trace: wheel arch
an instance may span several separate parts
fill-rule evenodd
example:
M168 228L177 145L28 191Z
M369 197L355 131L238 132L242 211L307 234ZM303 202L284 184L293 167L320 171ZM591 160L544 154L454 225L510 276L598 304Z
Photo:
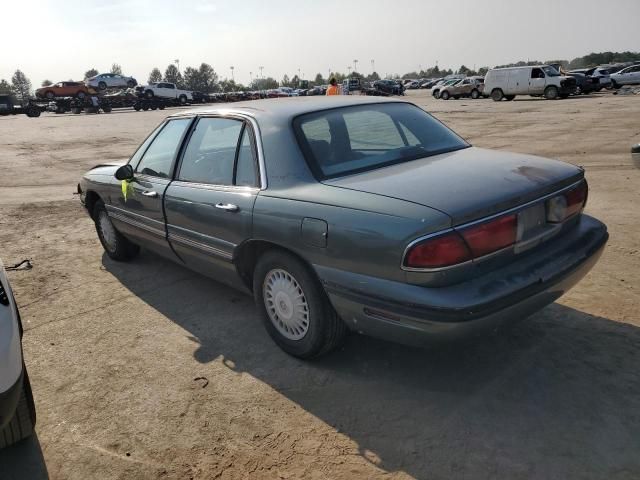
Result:
M85 195L85 206L89 214L92 219L94 218L94 210L95 206L98 201L102 200L98 193L92 190L88 190Z
M234 255L233 262L240 277L244 285L253 293L253 274L257 263L261 256L270 251L279 251L290 255L294 257L307 267L312 276L322 285L322 283L311 263L297 252L285 246L271 241L252 239L244 242L238 246Z

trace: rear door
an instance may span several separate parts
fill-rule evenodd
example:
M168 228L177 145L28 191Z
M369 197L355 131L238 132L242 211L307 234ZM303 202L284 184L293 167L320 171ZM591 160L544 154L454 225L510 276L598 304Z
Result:
M134 181L123 187L122 191L107 207L107 211L119 230L135 242L163 254L170 254L170 248L166 238L166 232L163 208L163 202L165 191L170 182L176 158L193 118L169 119L141 153L140 158L136 165L132 164L135 170Z
M252 235L252 213L255 200L260 188L260 183L255 136L251 124L239 117L225 117L214 116L200 118L193 129L176 173L176 178L166 191L165 206L169 241L176 252L190 267L229 283L238 281L232 261L236 248Z

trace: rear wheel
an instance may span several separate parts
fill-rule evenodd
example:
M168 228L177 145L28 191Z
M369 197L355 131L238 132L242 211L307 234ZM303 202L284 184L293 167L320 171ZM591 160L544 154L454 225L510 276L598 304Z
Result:
M55 98L55 96L54 92L50 91L48 91L45 93L45 97L50 100L54 98Z
M95 204L93 216L95 222L97 234L104 249L110 258L116 261L127 261L135 257L139 252L139 246L134 244L124 237L121 233L117 231L110 218L103 202L99 199Z
M304 264L294 256L281 251L274 250L266 253L261 257L254 272L253 285L254 297L265 327L275 343L286 352L297 357L307 359L319 356L338 347L346 337L347 327L334 310L319 282Z
M494 89L491 93L491 97L494 101L498 102L502 100L504 97L503 91L500 89Z
M179 98L179 102L181 105L185 105L187 102L187 97L185 95L181 95Z
M544 91L544 95L546 99L550 100L554 100L558 98L559 94L558 88L554 86L548 86Z
M154 96L154 92L151 90L146 90L145 93L145 97L149 99L153 98Z
M470 95L472 99L478 99L480 96L479 90L475 89L473 90L472 90Z
M448 91L444 91L440 94L440 98L444 100L448 100L450 97L450 95Z
M25 369L24 372L23 382L21 390L19 401L13 417L3 429L0 429L0 449L16 443L32 435L36 421L36 417L35 406L28 376Z

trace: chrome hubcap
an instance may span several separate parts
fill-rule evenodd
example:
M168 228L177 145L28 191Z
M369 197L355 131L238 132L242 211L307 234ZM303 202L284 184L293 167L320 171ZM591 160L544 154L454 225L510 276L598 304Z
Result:
M109 251L114 251L116 247L116 232L114 227L110 220L106 211L101 211L99 215L99 225L103 240Z
M287 271L280 269L275 269L268 272L263 283L263 295L266 309L271 321L279 332L286 338L292 340L301 340L306 334L309 327L309 310L307 300L301 287L295 278Z

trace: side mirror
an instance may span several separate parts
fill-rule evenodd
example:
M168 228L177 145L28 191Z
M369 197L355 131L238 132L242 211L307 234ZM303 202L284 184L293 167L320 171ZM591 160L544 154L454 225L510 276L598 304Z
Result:
M129 180L133 179L134 175L133 167L129 164L125 164L117 169L115 173L115 178L118 180Z

